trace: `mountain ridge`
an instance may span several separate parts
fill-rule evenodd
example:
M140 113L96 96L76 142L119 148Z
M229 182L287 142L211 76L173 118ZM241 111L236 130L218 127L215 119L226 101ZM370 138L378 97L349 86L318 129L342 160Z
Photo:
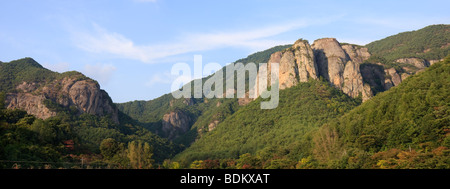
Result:
M326 80L333 83L335 87L342 90L348 95L354 98L360 98L365 101L380 92L385 91L401 83L401 81L432 64L427 64L417 67L417 63L421 61L428 62L432 60L424 60L409 56L409 54L403 54L401 55L405 61L389 61L376 55L370 55L377 43L384 43L385 40L391 40L392 36L371 43L369 46L362 46L343 43L339 43L335 38L324 38L318 39L310 46L307 40L299 39L293 45L279 46L250 55L245 59L241 59L235 62L242 62L245 66L249 61L257 61L252 57L266 57L258 60L269 62L280 62L280 87L284 88L295 85L301 81L307 81L308 79L308 74L317 68L317 72L309 76L315 79L322 77ZM151 111L146 111L153 117L148 116L138 109L133 110L130 105L138 102L130 102L117 104L120 110L126 112L141 112L140 114L132 113L128 114L134 118L152 124L153 131L165 135L158 129L165 114L169 114L174 113L173 108L176 107L186 112L196 112L192 114L202 114L209 110L191 110L198 106L207 107L200 104L205 104L208 100L203 98L199 99L188 99L192 104L180 103L174 106L174 102L181 102L184 100L176 100L171 98L170 93L154 100L146 101L139 101L139 108L144 104L154 104ZM204 120L202 126L196 125L196 118L189 127L195 126L198 131L189 131L191 136L201 136L203 132L208 131L208 124L212 127L222 120L214 119L214 115L210 115L206 124ZM423 35L432 35L436 28L448 33L446 29L450 25L432 25L413 32L419 32ZM237 100L239 105L234 107L230 112L234 112L242 106L255 99L246 98ZM306 47L306 53L308 48L313 50L313 55L303 55L300 52L300 46ZM306 62L312 58L312 68L306 69ZM335 52L340 52L338 56L334 55ZM287 56L282 60L284 52ZM336 61L332 60L335 57L339 57ZM210 77L204 77L203 82ZM149 112L159 112L157 115ZM331 58L329 62L327 55ZM414 39L409 39L409 41L414 41ZM286 72L284 77L282 72ZM189 142L184 144L189 146ZM295 55L296 51L300 54ZM330 76L329 71L333 72Z

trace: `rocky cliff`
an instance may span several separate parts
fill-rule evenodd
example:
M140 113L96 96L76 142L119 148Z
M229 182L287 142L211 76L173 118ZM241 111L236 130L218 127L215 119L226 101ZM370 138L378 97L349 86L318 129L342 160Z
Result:
M300 82L305 82L311 79L315 79L322 77L334 86L353 98L357 97L361 97L363 101L370 99L375 93L384 91L400 84L403 80L412 75L423 70L439 60L428 60L420 58L410 57L398 58L391 62L376 56L372 60L368 47L350 44L341 44L334 38L324 38L316 40L311 46L306 40L300 39L295 42L291 47L284 50L272 53L268 61L269 71L272 63L279 63L279 85L280 89L285 89L296 85ZM270 74L268 74L268 79L270 82Z
M291 87L295 85L299 82L306 82L310 78L317 79L318 73L317 66L314 61L314 54L312 49L307 40L300 39L295 42L293 46L282 51L273 53L268 61L269 65L268 70L271 70L271 63L279 63L279 83L280 89L283 89Z
M348 56L342 48L337 40L333 38L325 38L314 41L312 47L314 50L315 55L316 59L315 59L317 64L319 68L319 74L331 83L338 88L342 88L343 82L344 82L343 73L345 65L348 60Z
M280 89L290 88L300 82L306 82L310 79L317 79L321 76L350 96L355 97L361 96L364 101L373 96L370 86L364 83L360 68L360 64L371 56L366 48L348 44L341 46L339 42L333 38L324 38L315 41L310 47L308 41L300 39L295 42L292 47L286 49L272 54L268 62L269 66L269 71L271 63L279 63L279 83Z
M188 115L184 112L180 110L176 110L178 111L173 111L168 113L163 116L162 123L162 129L163 133L168 139L172 140L177 137L181 134L186 133L190 128L192 124L191 121L192 121L189 115Z
M35 81L31 80L18 83L13 90L6 91L5 106L10 109L22 109L35 116L42 119L46 119L56 115L58 111L72 109L70 110L75 110L79 113L87 113L92 115L105 116L110 116L114 122L119 123L118 116L118 110L107 93L103 90L101 90L99 84L95 81L77 72L68 72L61 74L54 72L49 72L50 77L48 77L46 81ZM14 62L12 63L5 63L8 64L15 64ZM6 65L10 67L15 65Z
M308 41L300 39L295 42L291 47L284 50L273 53L268 61L268 70L271 70L271 63L279 63L279 85L280 89L285 89L296 85L300 82L305 82L311 79L315 79L322 77L334 86L353 98L360 97L365 101L371 98L375 92L379 92L387 90L398 85L405 79L411 75L424 70L437 60L427 60L419 58L401 58L396 60L392 63L396 68L379 62L367 63L371 55L366 47L352 44L345 44L341 45L335 38L323 38L314 41L313 45L309 45ZM270 74L268 74L268 79L270 82Z

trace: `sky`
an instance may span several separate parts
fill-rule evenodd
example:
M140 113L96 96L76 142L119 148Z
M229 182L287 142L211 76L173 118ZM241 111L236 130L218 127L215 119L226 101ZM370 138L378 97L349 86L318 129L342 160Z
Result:
M31 57L48 69L59 72L76 70L98 81L102 89L106 90L113 100L118 103L136 100L150 100L170 92L172 82L179 76L171 75L172 66L177 63L186 63L193 67L194 55L201 55L203 64L214 63L225 65L248 55L274 46L294 43L299 38L307 39L311 45L315 39L334 36L340 43L344 42L362 45L402 32L416 30L432 24L450 24L449 0L408 0L348 1L256 0L121 0L39 0L17 0L11 1L1 0L0 5L0 61L7 62L26 57Z

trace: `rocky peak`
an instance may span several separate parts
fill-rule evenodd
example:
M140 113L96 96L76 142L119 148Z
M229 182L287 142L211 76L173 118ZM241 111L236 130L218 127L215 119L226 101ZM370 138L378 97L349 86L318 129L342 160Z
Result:
M280 89L283 89L291 87L295 85L299 82L306 82L309 78L316 79L318 74L317 66L314 61L314 54L312 49L307 40L300 39L295 42L293 46L282 51L276 52L272 54L268 62L269 65L268 70L271 70L271 63L279 63L279 83Z
M295 60L298 68L299 80L301 82L307 82L309 78L316 79L318 78L318 68L314 61L314 55L313 50L309 44L308 41L304 40L299 40L291 47L294 52L295 56Z
M348 44L341 46L337 40L333 38L324 38L315 41L313 45L309 45L308 41L301 39L297 40L290 48L272 54L268 62L269 66L268 71L271 67L271 63L279 63L279 83L280 89L289 88L296 85L300 82L306 82L310 79L317 79L320 75L336 87L340 89L345 93L352 97L357 97L361 95L364 101L372 97L372 92L369 84L364 84L359 65L370 57L367 48Z

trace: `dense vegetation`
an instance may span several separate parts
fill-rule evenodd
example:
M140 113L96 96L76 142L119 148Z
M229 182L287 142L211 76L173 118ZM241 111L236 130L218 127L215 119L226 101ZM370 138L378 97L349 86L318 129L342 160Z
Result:
M14 90L17 85L23 82L45 82L50 80L56 77L55 73L49 70L44 68L34 60L30 58L24 58L18 60L12 61L8 63L0 63L0 91L9 92Z
M360 103L344 94L340 91L330 86L327 82L311 80L310 82L302 83L294 87L280 91L280 102L277 108L270 110L264 110L260 109L260 99L252 102L246 106L241 108L218 125L213 131L208 133L197 141L189 148L177 156L175 160L180 161L182 165L186 166L195 160L238 158L243 154L249 153L252 155L256 155L262 160L261 163L269 163L278 159L283 158L295 161L303 157L307 157L312 154L311 143L311 133L324 123L333 118L338 116L355 107Z
M450 91L450 55L443 62L437 63L426 70L403 81L400 85L380 94L336 120L329 123L321 130L323 137L328 133L333 142L317 141L317 145L324 147L316 149L323 162L340 161L342 167L355 168L450 168Z
M78 116L74 113L66 112L61 112L56 116L45 120L39 119L20 110L1 109L0 112L0 168L57 168L61 167L68 168L81 168L81 164L92 167L131 168L139 168L132 165L134 160L127 155L131 153L136 153L129 146L148 146L146 155L151 154L149 161L161 162L165 159L169 158L180 151L180 147L152 133L145 129L129 124L118 125L113 122L107 117L101 117L85 114ZM113 142L118 145L114 150L108 149L114 147L105 147L106 141ZM105 156L105 150L113 151ZM147 164L147 168L153 167Z
M284 45L276 46L266 50L254 53L250 55L245 58L240 59L234 62L237 63L241 63L245 64L250 63L257 63L255 64L263 63L267 63L271 55L272 54L278 51L281 51L288 48L292 46L291 44L287 44L289 45Z
M385 59L386 62L391 62L400 58L409 58L414 57L429 60L439 60L445 58L450 52L450 25L432 25L416 31L405 32L388 37L384 39L372 42L366 45L366 46L373 57Z

